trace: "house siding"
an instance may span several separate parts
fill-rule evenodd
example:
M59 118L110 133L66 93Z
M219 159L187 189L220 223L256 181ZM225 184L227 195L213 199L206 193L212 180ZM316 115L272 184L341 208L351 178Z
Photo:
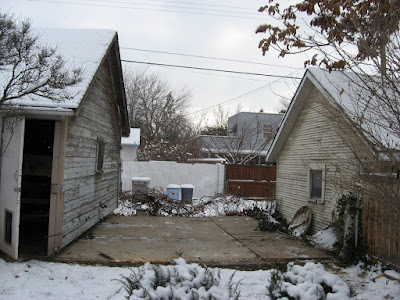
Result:
M353 146L364 147L360 139L345 121L341 114L330 105L325 97L321 94L317 88L313 87L298 116L291 131L280 152L277 163L277 172L276 195L282 215L290 221L299 208L306 205L310 207L313 213L313 220L311 226L311 233L324 229L335 219L335 206L338 198L351 189L357 179L357 163L354 155ZM315 164L324 166L325 176L324 203L309 202L308 195L308 178L309 168Z
M118 201L118 189L120 177L120 150L121 130L118 124L118 114L113 92L110 65L106 58L98 70L76 116L70 119L67 134L64 177L64 214L63 237L61 247L65 246L115 209ZM96 163L97 141L100 137L105 143L103 173L95 173Z

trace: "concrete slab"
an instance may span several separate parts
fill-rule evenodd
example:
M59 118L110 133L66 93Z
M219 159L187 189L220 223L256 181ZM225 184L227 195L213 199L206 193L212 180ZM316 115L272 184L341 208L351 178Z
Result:
M61 251L54 259L55 261L112 264L126 264L137 265L145 262L160 263L169 263L180 255L190 262L202 263L211 266L258 266L266 264L306 259L315 259L322 260L331 259L327 255L303 243L299 240L280 233L271 233L256 231L257 221L248 217L185 218L179 217L159 217L137 216L128 217L113 215L101 222L84 235Z
M251 218L244 219L244 217L230 217L230 219L218 217L212 219L218 226L258 255L262 260L267 261L276 260L276 259L289 261L294 259L298 260L313 259L323 260L328 258L326 254L310 246L301 240L279 232L263 232L254 230L258 225L257 221Z

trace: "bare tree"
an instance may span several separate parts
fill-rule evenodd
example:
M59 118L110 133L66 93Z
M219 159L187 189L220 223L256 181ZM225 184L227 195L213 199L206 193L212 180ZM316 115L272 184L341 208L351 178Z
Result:
M133 127L141 127L141 136L145 141L162 140L170 142L178 142L180 138L191 132L191 126L187 116L187 105L191 95L186 89L176 91L171 88L166 81L164 81L156 75L145 72L135 73L130 70L126 70L125 75L125 85L126 89L130 122Z
M76 69L70 70L65 67L65 61L55 48L50 48L40 41L39 35L32 31L30 22L17 20L12 16L0 12L0 69L1 73L0 80L0 108L1 116L8 119L3 125L9 131L8 140L3 140L0 151L0 157L4 153L12 137L14 128L20 121L20 117L24 112L23 106L17 105L19 99L29 98L35 100L41 97L52 100L54 102L61 102L71 100L75 95L69 88L74 86L82 80L82 69Z
M290 104L291 101L292 100L281 96L279 101L279 105L278 109L277 109L279 113L285 113L287 110Z
M270 4L260 8L260 12L265 12L282 22L282 26L267 24L259 26L256 33L264 33L268 36L261 40L259 46L264 53L272 49L278 50L280 57L303 52L312 51L313 57L305 61L305 65L322 65L329 71L336 70L347 70L351 73L344 73L351 85L351 91L342 90L350 95L351 104L346 108L358 128L382 150L389 152L394 145L395 141L384 141L382 135L382 129L389 131L391 137L400 138L399 96L400 42L399 30L400 20L399 1L386 1L382 0L368 1L318 1L304 0L283 9L272 0ZM312 16L308 23L300 17Z
M201 135L209 135L224 136L228 135L228 131L227 130L229 115L236 114L238 114L242 109L240 104L239 103L233 112L230 108L224 109L221 105L217 105L219 106L213 108L212 115L212 120L211 125L207 122L200 131L199 131Z
M141 136L143 143L141 150L143 153L138 156L138 160L166 160L185 161L192 155L185 155L184 152L191 153L193 145L190 141L194 135L194 131L193 126L187 116L187 105L191 95L185 88L177 91L171 88L166 81L164 81L155 74L144 72L136 73L128 69L125 72L125 83L127 98L128 110L131 126L141 128Z
M190 161L191 158L195 157L198 148L196 144L191 141L193 140L187 140L177 144L172 143L165 141L154 141L150 143L145 143L139 152L137 158L138 161L148 161L152 160L161 161L172 161L184 163Z
M14 100L24 97L28 97L37 96L46 98L56 102L71 100L75 95L67 88L75 85L81 81L82 71L81 69L68 70L65 66L65 62L62 56L53 48L47 47L40 43L38 35L32 32L30 23L27 21L17 21L11 16L0 12L0 69L2 73L1 83L2 93L0 97L0 106L5 109L4 105L12 106Z

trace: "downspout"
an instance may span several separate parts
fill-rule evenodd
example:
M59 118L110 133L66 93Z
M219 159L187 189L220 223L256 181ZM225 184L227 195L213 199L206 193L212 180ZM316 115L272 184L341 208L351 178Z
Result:
M219 166L220 165L216 164L217 168L217 188L216 193L218 193L219 187Z

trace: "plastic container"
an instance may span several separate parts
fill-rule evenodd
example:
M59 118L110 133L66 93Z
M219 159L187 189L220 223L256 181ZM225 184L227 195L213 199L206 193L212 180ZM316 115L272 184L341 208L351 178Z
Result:
M138 191L146 191L149 189L151 178L147 177L133 177L131 178L132 184L132 193L134 193Z
M167 193L167 198L175 202L175 201L179 201L180 191L180 186L175 184L170 184L166 187Z
M184 184L180 186L181 190L181 197L182 201L188 201L188 202L192 201L193 195L194 186L190 184Z

